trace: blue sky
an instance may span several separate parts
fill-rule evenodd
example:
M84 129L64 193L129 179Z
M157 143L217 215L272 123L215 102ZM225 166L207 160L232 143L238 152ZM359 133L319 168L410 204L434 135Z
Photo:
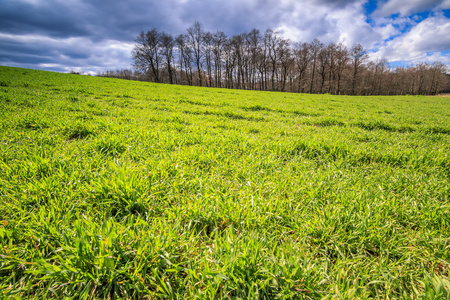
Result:
M308 42L317 37L322 43L341 42L350 47L354 43L361 43L369 52L372 60L385 58L394 66L424 62L440 61L450 66L450 0L385 0L381 1L365 0L167 0L129 0L125 1L105 0L0 0L0 65L66 72L71 70L93 73L121 68L131 68L130 54L135 38L140 31L155 28L175 35L182 33L195 21L201 22L206 30L214 32L220 30L230 35L247 32L254 28L264 31L267 27L281 31L283 35L293 41Z

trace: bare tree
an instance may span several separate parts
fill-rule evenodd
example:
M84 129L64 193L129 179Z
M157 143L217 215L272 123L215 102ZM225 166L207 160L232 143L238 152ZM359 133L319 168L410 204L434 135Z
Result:
M213 36L210 32L206 32L203 36L203 45L205 53L205 57L207 72L206 84L210 87L212 86L212 70L213 42Z
M275 32L271 29L267 29L265 33L265 39L268 47L268 56L271 66L271 84L272 82L271 90L276 90L275 81L276 81L278 56L279 52L277 51L280 43L281 43L281 39L279 36L279 32Z
M257 64L258 54L260 43L262 38L260 33L258 29L254 29L247 34L246 39L249 48L249 52L250 78L250 88L252 89L256 89L256 84Z
M145 33L141 32L135 40L136 44L132 52L132 58L134 61L134 67L145 72L152 71L154 80L156 82L160 82L159 75L160 51L159 47L160 39L160 33L154 28Z
M310 44L310 51L312 63L311 79L309 93L313 93L313 88L314 84L315 74L317 62L317 58L319 53L323 47L324 46L316 37Z
M297 91L301 94L304 90L303 85L303 79L305 75L311 59L310 46L306 43L297 43L295 46L295 51L294 49L295 56L295 60L297 68L298 76L298 87Z
M430 78L430 80L428 94L434 95L438 94L439 91L444 90L448 85L448 81L447 83L448 78L447 74L448 70L447 66L441 62L433 62L430 67L428 72L429 74L428 78Z
M327 73L327 68L330 63L329 50L329 49L325 47L321 49L320 50L317 56L318 64L318 72L320 76L320 90L319 88L320 93L323 93L323 90L325 82L328 72Z
M291 52L290 45L290 41L286 39L281 38L277 49L281 71L280 74L281 78L281 86L280 90L284 92L286 88L286 84L290 69L293 64L294 61Z
M352 58L353 73L352 80L352 95L356 95L357 89L356 91L358 80L358 75L361 69L361 67L364 62L367 58L368 57L364 48L361 44L354 44L350 50L350 54Z
M386 94L386 84L384 78L388 77L386 73L389 66L386 59L380 59L382 60L372 61L367 64L368 77L368 81L370 88L367 94L375 95Z
M198 80L200 86L202 86L202 70L201 65L202 67L203 47L203 40L204 32L203 27L200 23L196 21L194 24L187 29L187 34L189 38L189 42L193 51L196 65L197 66Z
M257 50L256 54L257 68L260 75L260 89L263 90L267 90L268 88L267 79L268 63L267 59L268 47L268 41L267 36L265 33L261 40L261 42Z
M173 64L174 57L173 56L173 50L175 43L175 42L172 36L168 34L163 32L160 37L161 51L164 58L165 66L167 70L169 77L169 83L173 85L173 79L174 75Z
M348 51L345 45L344 45L340 43L337 46L335 54L335 63L336 85L336 89L335 94L341 94L341 82L344 75L344 71L346 68L348 64L349 58Z
M133 64L137 71L126 70L106 71L97 75L120 78L195 85L233 88L290 91L318 93L365 95L388 94L435 94L448 89L449 77L447 67L441 63L423 63L391 69L387 60L369 61L365 50L362 45L356 44L349 50L342 44L330 43L326 47L316 38L310 43L299 43L293 44L279 33L268 28L263 35L255 28L249 33L237 34L229 40L223 32L205 33L200 22L196 22L174 40L171 35L154 29L139 34L132 52Z
M192 50L188 47L187 42L188 38L186 35L180 34L176 39L175 41L178 48L179 53L179 57L180 69L182 73L182 68L184 64L186 78L188 86L189 85L193 85L193 79L192 64L193 60L192 55Z
M224 45L223 52L224 52L224 56L225 78L225 87L228 88L234 88L234 84L233 75L236 65L236 56L234 52L234 48L230 40L227 40Z
M213 36L213 54L214 60L215 84L216 87L221 87L222 83L222 59L224 44L225 44L227 39L225 34L222 32L216 32Z
M230 43L236 64L236 84L237 84L236 88L239 89L243 88L245 84L244 79L245 81L244 74L244 53L243 51L244 35L239 34L241 35L236 35L231 38Z

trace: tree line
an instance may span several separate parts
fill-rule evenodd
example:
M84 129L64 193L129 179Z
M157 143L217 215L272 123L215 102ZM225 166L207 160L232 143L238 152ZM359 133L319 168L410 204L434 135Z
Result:
M184 32L175 37L165 32L161 32L154 28L138 35L131 54L135 70L124 70L108 71L97 75L163 83L239 89L308 93L324 93L350 95L392 95L396 94L427 95L434 95L449 88L449 78L446 65L439 62L430 64L425 62L414 65L393 68L389 68L389 62L385 59L370 61L365 48L360 44L355 44L349 49L341 43L322 44L317 38L310 42L300 42L294 43L282 36L279 32L269 29L262 33L258 29L228 37L222 30L214 33L205 31L199 22L196 22Z

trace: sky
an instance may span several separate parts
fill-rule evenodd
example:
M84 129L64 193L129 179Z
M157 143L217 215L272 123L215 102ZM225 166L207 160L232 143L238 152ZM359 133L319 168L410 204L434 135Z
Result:
M74 71L93 74L109 70L132 68L131 54L136 36L141 32L154 28L175 35L182 33L197 20L209 32L223 31L229 36L250 31L255 28L263 32L268 28L279 31L293 42L309 42L317 37L322 43L341 42L350 48L355 43L361 43L368 52L372 60L386 58L393 67L418 63L440 61L450 66L450 0L236 0L48 0L0 0L0 65L64 72Z

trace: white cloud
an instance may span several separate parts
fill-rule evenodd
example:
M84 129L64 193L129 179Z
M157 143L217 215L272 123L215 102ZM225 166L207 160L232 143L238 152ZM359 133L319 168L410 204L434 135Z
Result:
M381 42L387 39L401 34L400 30L396 29L392 24L387 24L384 26L378 26L373 28L374 31L380 34L381 38L380 42Z
M361 43L367 48L371 48L389 38L400 33L390 22L383 22L372 26L368 24L363 5L366 1L349 1L346 5L330 9L326 4L319 4L323 0L315 1L311 0L300 4L293 5L291 10L285 12L279 26L274 29L282 31L284 36L294 41L308 42L316 38L325 43L332 42L340 42L349 47L356 43Z
M443 54L439 52L435 52L430 55L427 56L425 60L425 61L430 63L438 61L443 63L447 65L448 67L450 64L450 56L448 55L443 55ZM450 70L449 68L448 70Z
M439 53L445 51L450 50L450 24L449 19L442 15L438 15L424 20L411 29L410 31L384 44L374 56L379 58L384 57L391 61L410 61L414 62L427 60L430 58L447 57L441 54L436 54L432 55L432 51Z

